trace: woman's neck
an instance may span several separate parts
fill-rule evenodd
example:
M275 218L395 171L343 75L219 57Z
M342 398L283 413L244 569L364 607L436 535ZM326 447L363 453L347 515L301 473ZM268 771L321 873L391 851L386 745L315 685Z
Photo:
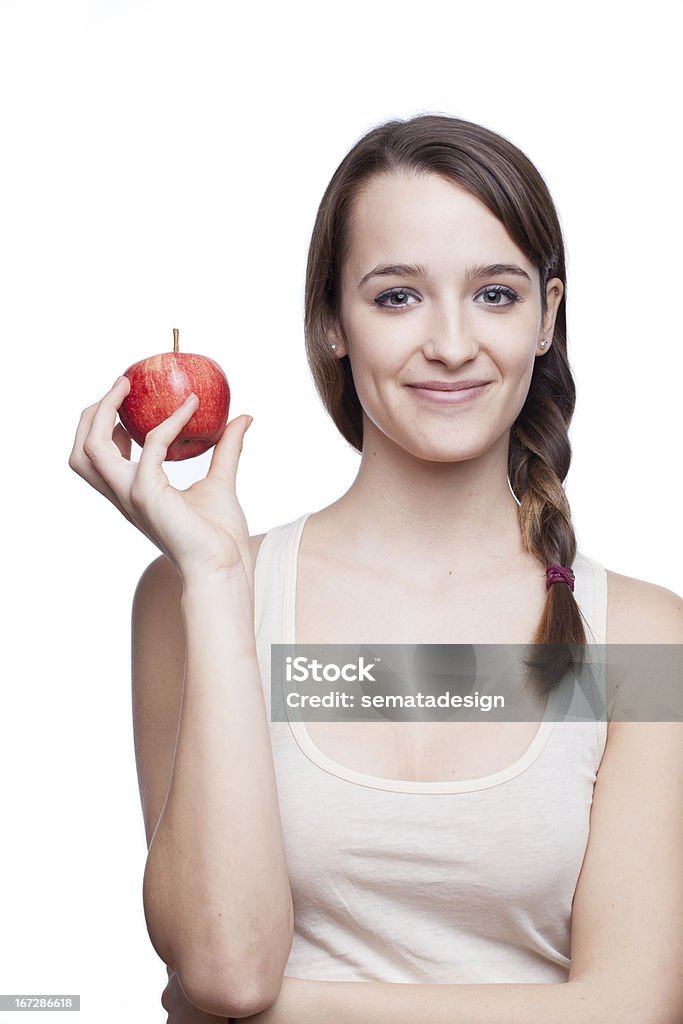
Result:
M415 457L383 436L365 444L358 473L349 490L324 512L335 520L335 532L342 534L360 558L374 558L386 564L398 558L407 571L442 574L444 567L467 577L486 576L530 556L523 551L518 518L518 506L510 489L507 473L507 435L501 439L501 443L479 457L458 462L433 462Z

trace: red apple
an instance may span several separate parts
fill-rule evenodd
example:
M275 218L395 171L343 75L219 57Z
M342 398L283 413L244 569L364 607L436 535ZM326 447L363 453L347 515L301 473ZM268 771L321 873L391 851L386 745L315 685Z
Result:
M120 421L136 443L142 446L148 432L172 414L193 391L198 397L199 403L195 412L168 449L165 461L180 461L200 455L215 445L222 435L227 423L230 401L230 389L225 373L213 359L198 354L178 352L178 330L174 329L174 351L151 356L130 366L123 374L130 379L130 390L119 410Z

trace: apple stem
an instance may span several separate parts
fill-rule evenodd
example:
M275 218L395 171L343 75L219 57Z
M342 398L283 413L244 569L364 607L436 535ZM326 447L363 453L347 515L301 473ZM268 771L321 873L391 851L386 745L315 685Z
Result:
M177 353L179 350L179 329L175 328L173 330L174 347L173 348L174 353Z

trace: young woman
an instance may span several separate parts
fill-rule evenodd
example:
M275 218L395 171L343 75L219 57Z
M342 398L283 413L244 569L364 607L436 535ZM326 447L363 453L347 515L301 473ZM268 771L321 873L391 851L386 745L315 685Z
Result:
M306 345L316 387L340 432L362 454L357 478L335 503L251 538L234 488L248 416L233 418L213 453L208 476L181 493L170 486L161 466L168 446L196 408L193 398L148 436L138 464L130 463L130 440L115 419L129 386L123 379L81 416L70 464L162 550L140 579L133 607L133 683L136 753L149 850L144 879L144 904L151 941L170 970L163 1001L172 1024L248 1017L259 1024L458 1022L464 1024L675 1023L683 1016L683 744L677 723L559 722L547 714L573 651L587 643L682 643L682 598L661 587L607 571L578 550L563 484L571 462L568 429L576 400L566 344L564 249L558 218L544 182L529 160L507 140L480 126L438 114L382 124L361 138L338 167L320 204L310 247L306 285ZM546 696L538 718L527 722L270 722L270 644L364 643L385 644L543 644L554 656L537 664Z

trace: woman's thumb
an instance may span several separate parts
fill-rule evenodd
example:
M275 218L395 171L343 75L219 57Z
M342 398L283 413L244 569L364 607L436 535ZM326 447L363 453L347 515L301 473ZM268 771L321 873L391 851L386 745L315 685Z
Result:
M249 416L245 417L246 421L241 434L240 451L241 453L244 438L253 421L253 416Z
M234 485L236 478L239 457L242 451L244 436L253 421L253 417L246 415L228 423L221 437L216 444L213 451L208 473L215 478L219 478Z

